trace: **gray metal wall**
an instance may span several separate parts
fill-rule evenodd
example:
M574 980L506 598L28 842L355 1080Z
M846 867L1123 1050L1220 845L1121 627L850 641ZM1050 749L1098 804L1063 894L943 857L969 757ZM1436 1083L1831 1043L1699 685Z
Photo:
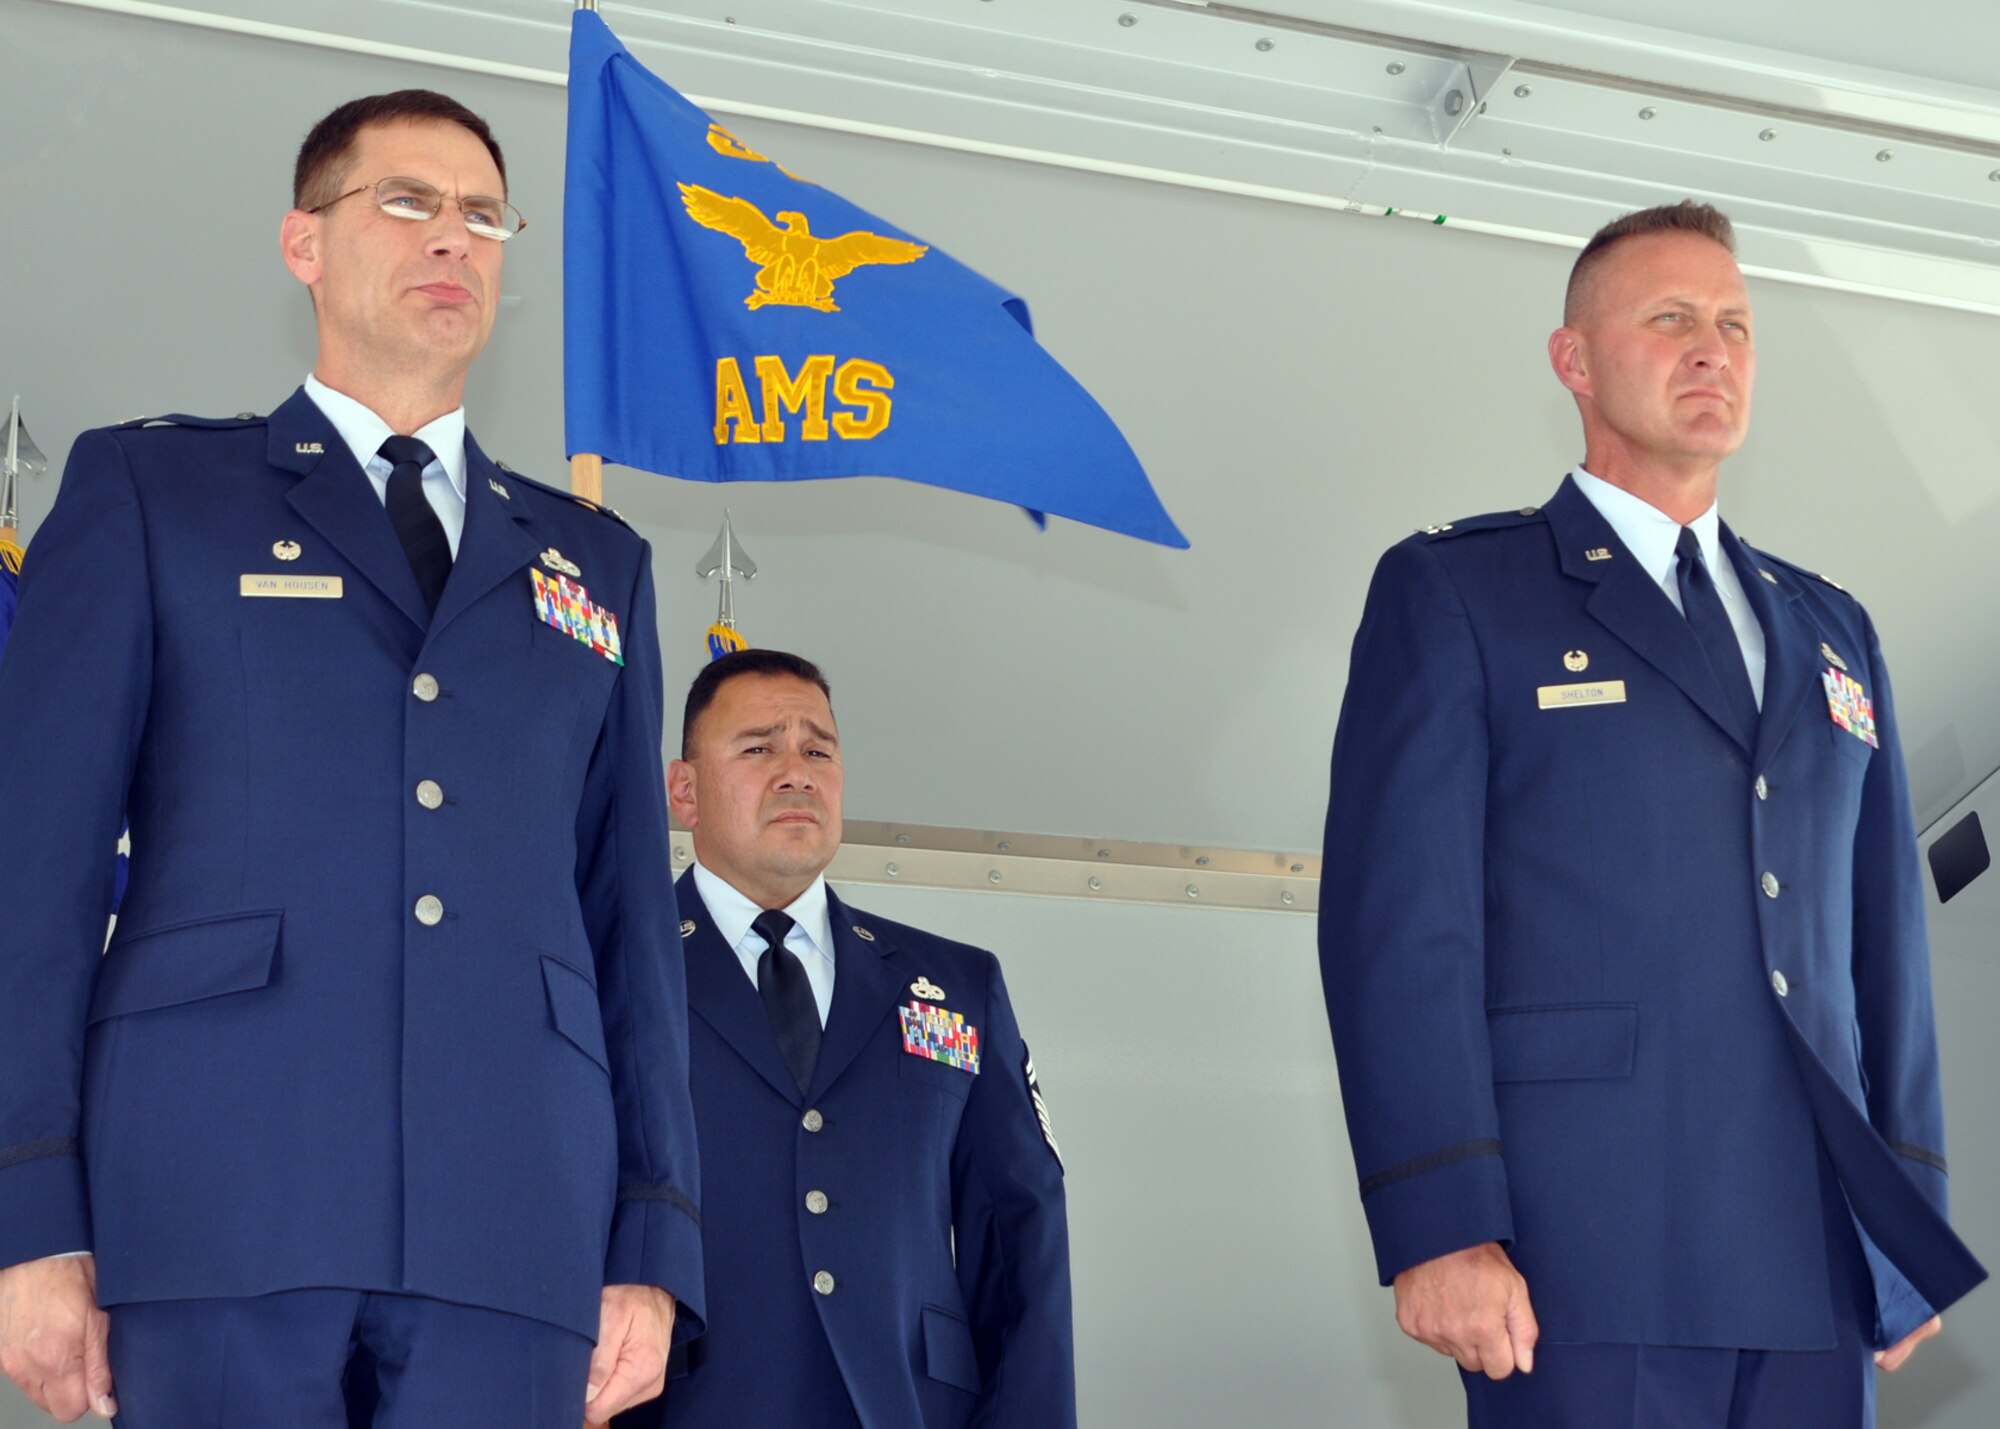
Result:
M850 814L910 822L1276 849L1316 849L1346 651L1375 554L1413 526L1545 498L1578 451L1573 413L1540 358L1568 259L1559 250L747 121L730 126L759 148L935 242L1031 299L1042 337L1122 422L1195 549L1166 553L1062 523L1038 536L1014 510L913 486L875 481L716 489L613 471L608 496L656 546L669 686L693 676L714 595L690 574L727 505L764 574L737 601L752 641L812 652L831 669L849 753ZM1304 917L869 889L858 901L1002 951L1071 1162L1082 1387L1091 1425L1445 1425L1457 1401L1448 1366L1399 1339L1367 1264ZM561 90L14 0L0 0L0 395L20 390L32 430L58 466L78 429L146 412L270 410L311 364L310 315L275 253L293 146L314 117L351 95L416 83L449 89L495 121L530 230L510 251L500 331L468 390L469 417L489 452L560 482ZM1762 369L1757 434L1726 476L1724 515L1749 538L1832 573L1870 604L1893 664L1921 818L1934 818L2000 763L2000 408L1990 399L2000 340L1994 320L1757 283ZM2000 1076L1992 876L1940 918L1939 970L1960 1219L1976 1248L2000 1258L2000 1128L1985 1090ZM1969 1428L1999 1423L2000 1297L1987 1290L1885 1395L1885 1425ZM22 494L30 534L54 494L54 477ZM0 1392L0 1426L33 1423Z

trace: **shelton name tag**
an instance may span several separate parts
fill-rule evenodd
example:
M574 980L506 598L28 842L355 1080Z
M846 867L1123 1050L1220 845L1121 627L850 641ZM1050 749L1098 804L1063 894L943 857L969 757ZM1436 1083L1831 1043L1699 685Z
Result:
M1621 703L1626 702L1626 688L1623 680L1562 685L1540 686L1537 691L1539 708L1545 710L1587 705Z

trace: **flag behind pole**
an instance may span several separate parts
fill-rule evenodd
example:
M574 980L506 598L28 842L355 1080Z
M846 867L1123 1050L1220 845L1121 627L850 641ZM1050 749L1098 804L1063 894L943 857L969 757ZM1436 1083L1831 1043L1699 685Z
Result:
M573 15L565 224L565 364L567 449L658 473L709 482L889 475L1018 504L1166 545L1186 547L1123 435L1090 395L1032 338L1026 304L947 255L749 149L633 59L594 12Z

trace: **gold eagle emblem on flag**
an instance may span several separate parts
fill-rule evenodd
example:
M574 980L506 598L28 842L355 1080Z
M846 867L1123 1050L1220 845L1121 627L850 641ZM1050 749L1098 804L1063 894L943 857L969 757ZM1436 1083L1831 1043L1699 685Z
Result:
M755 205L739 197L725 197L703 187L681 183L678 188L689 216L699 225L730 235L743 245L747 259L759 265L754 290L744 301L753 310L772 304L805 306L826 312L841 311L833 299L834 281L867 265L914 263L928 252L927 246L857 230L831 239L812 235L806 216L796 211L780 211L774 224Z

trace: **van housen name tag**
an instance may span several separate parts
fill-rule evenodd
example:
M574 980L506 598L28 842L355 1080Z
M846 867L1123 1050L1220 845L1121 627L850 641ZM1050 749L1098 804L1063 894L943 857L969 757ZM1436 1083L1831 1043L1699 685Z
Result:
M1590 705L1620 703L1626 702L1626 688L1623 680L1562 685L1542 686L1537 690L1539 707L1544 710Z
M343 577L328 576L281 574L243 574L240 578L240 595L244 597L258 597L334 599L343 597Z

